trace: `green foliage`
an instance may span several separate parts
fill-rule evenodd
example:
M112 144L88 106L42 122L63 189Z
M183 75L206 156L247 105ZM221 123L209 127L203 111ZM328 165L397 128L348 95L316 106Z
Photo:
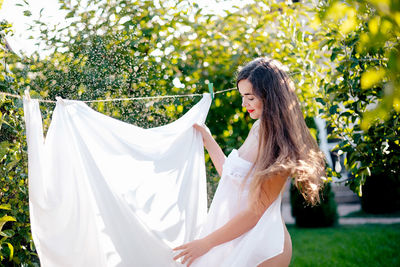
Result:
M391 110L400 111L400 44L398 38L400 34L400 19L399 15L400 5L398 1L393 0L379 1L375 0L353 1L340 1L334 0L329 2L321 9L320 16L324 19L325 26L329 27L328 36L323 45L327 45L331 53L331 61L339 63L338 75L332 77L339 78L344 69L350 75L348 64L354 69L357 80L352 84L348 84L349 89L353 88L356 94L360 88L362 94L377 98L367 100L371 102L376 101L377 106L371 110L365 111L362 127L365 131L377 118L386 120Z
M292 211L292 215L295 219L296 226L303 227L328 227L336 225L338 220L337 207L335 200L334 192L332 191L330 183L326 183L320 193L321 202L314 206L307 205L304 198L296 187L292 183L290 189L290 198Z
M399 169L400 149L398 132L400 131L399 116L395 114L383 123L372 125L362 137L363 141L359 143L357 152L352 151L348 152L351 162L361 164L357 175L361 175L361 179L364 179L365 183L360 192L363 211L377 213L393 212L400 209L400 174ZM351 187L355 188L357 179L353 179L349 181Z
M325 78L321 80L323 111L323 117L327 122L331 130L330 138L340 140L340 144L335 148L339 154L346 153L345 165L352 175L345 183L361 196L366 197L362 190L362 186L371 174L382 179L394 179L400 182L400 137L399 133L400 125L398 118L400 109L400 60L399 47L400 23L399 16L400 6L398 1L330 1L322 7L316 20L324 20L319 32L326 32L320 46L321 50L330 61L325 63L329 66L326 70ZM399 195L393 195L394 200Z
M39 261L36 254L30 230L27 179L27 161L22 102L18 99L10 99L0 94L0 239L0 262L11 266L21 266L21 264L26 264L26 266L39 266ZM16 56L8 49L5 37L11 33L10 29L11 25L4 21L0 23L1 45L2 49L0 53L4 60L0 70L0 91L5 92L15 92L19 88L17 80L19 80L8 64L17 60Z
M0 218L0 236L2 236L2 238L0 241L0 249L1 247L0 254L0 259L3 260L3 258L8 257L10 262L13 258L13 252L14 248L12 244L8 242L6 242L7 238L11 238L15 233L12 229L7 229L3 230L4 225L8 222L12 222L17 220L15 218L6 214L1 217ZM3 245L7 245L9 251L8 255L3 255L2 249ZM10 205L8 205L2 204L4 205L0 205L0 210L11 210L11 209Z

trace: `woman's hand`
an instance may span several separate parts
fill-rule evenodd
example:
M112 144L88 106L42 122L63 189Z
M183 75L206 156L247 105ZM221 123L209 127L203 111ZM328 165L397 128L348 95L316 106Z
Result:
M206 125L204 124L198 125L200 124L194 124L193 127L196 131L199 131L202 136L203 144L204 146L207 150L216 169L219 175L223 174L222 173L222 167L225 161L225 155L220 147L214 139L210 131Z
M196 124L193 125L194 128L201 133L203 140L204 141L206 136L209 135L211 136L211 133L208 127L204 124L200 125L196 123Z
M183 250L178 255L173 258L175 260L179 259L179 258L183 257L182 265L188 262L188 267L190 266L195 259L203 255L209 251L212 248L210 243L205 239L204 238L202 239L198 239L178 247L177 247L172 250Z

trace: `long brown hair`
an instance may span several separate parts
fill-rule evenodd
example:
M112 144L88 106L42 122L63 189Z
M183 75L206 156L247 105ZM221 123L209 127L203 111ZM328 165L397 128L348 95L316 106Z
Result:
M292 177L295 184L309 204L315 204L320 201L319 196L319 191L323 183L322 178L325 173L325 159L316 142L306 125L295 91L294 85L279 61L266 58L257 58L249 63L239 71L237 78L237 86L240 81L246 79L252 84L253 94L261 100L263 107L260 121L258 151L255 163L244 180L243 185L249 177L251 172L254 171L253 178L250 184L249 195L250 200L257 205L261 205L262 184L267 179L275 175L283 175Z

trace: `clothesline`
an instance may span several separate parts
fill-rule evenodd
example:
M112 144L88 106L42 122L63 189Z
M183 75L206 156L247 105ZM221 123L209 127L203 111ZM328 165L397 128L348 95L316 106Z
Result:
M171 98L190 97L201 96L204 94L196 93L194 94L190 94L170 95L150 96L142 97L120 98L106 99L95 100L91 100L81 101L86 103L95 102L99 102L118 101L135 100L154 99ZM0 94L7 96L21 99L22 97L19 95L9 93L5 92L0 92ZM229 91L236 89L237 88L228 88L230 89L226 89L219 91L213 93L217 94ZM37 99L40 102L55 103L58 102L53 100Z

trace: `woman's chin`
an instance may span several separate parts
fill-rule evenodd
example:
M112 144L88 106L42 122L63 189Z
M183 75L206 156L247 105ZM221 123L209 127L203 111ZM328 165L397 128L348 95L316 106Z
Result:
M249 113L250 117L253 119L258 119L258 116L257 115L253 113Z

